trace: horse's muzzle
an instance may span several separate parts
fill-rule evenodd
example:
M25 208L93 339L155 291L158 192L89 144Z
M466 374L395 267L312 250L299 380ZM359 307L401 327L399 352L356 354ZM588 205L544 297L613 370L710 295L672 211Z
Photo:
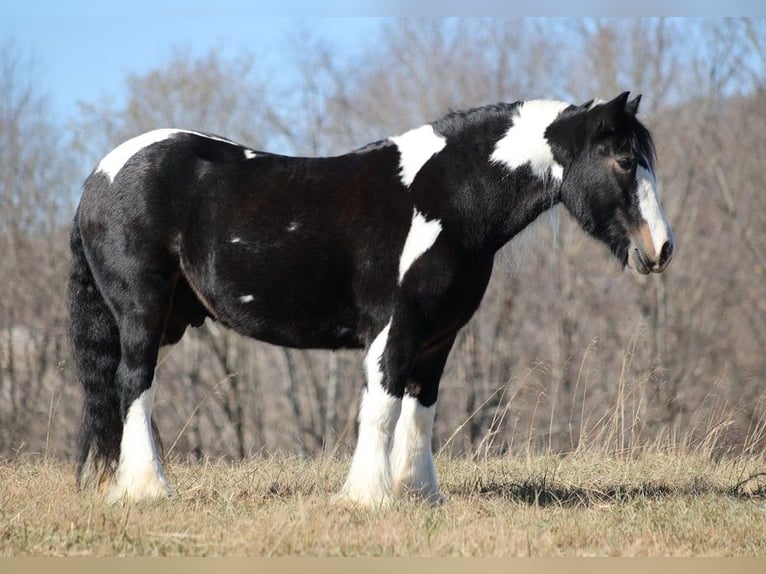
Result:
M674 248L674 241L672 235L662 246L659 251L659 255L655 255L652 250L648 250L640 239L631 243L629 250L628 266L636 270L641 274L660 273L666 269L672 259Z

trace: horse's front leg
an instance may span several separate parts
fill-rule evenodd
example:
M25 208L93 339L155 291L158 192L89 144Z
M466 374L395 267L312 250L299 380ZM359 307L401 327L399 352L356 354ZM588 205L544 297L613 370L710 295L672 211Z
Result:
M394 317L379 333L369 347L365 360L366 387L363 391L359 415L359 426L357 443L347 478L336 500L352 502L363 506L379 508L389 505L394 498L390 458L391 440L401 410L404 388L412 363L417 339L411 329L407 329Z
M401 411L395 430L391 455L392 475L394 493L398 496L406 496L436 505L443 501L436 472L432 450L432 434L439 383L446 361L454 341L454 334L444 340L440 345L420 353L413 367L403 400Z

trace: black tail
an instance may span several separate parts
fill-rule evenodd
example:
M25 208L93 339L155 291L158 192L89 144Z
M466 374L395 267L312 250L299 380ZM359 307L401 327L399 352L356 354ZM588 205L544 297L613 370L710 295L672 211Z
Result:
M115 470L119 457L123 424L120 409L120 402L116 379L116 373L121 354L119 332L113 316L96 285L84 252L78 221L78 215L75 215L70 242L72 257L68 288L69 335L71 354L75 375L83 386L84 398L81 427L79 435L76 474L78 489L84 481L94 480L98 483Z

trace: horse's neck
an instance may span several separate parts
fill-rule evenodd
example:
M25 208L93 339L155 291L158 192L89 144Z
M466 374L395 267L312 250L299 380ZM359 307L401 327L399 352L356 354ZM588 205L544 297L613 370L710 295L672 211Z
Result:
M495 217L493 231L489 234L488 243L492 249L497 250L502 247L536 220L541 214L554 206L558 203L557 192L538 178L528 177L519 182L518 186L501 188L500 196L497 200L498 208L494 211Z
M454 195L445 202L448 210L456 210L451 215L456 219L463 222L463 228L467 230L466 241L470 242L470 248L477 251L494 252L501 248L545 211L559 203L559 183L549 178L539 178L523 167L511 172L506 167L491 164L488 153L486 158L477 157L471 169L450 167L443 173L445 193ZM453 167L455 162L445 162Z

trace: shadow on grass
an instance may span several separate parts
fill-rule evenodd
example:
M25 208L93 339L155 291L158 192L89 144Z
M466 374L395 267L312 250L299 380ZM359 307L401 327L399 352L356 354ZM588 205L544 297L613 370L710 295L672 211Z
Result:
M449 496L464 497L478 496L517 502L540 507L554 506L572 508L606 504L623 504L638 500L652 501L675 498L711 495L746 501L766 501L766 472L755 474L730 487L715 486L700 478L693 478L688 484L680 486L654 482L646 482L639 485L616 485L599 488L560 485L545 478L521 480L490 480L478 479L449 489ZM317 488L316 483L296 485L274 480L262 495L266 499L282 499L300 495L329 494L322 488Z
M533 506L585 507L604 504L622 504L637 500L658 500L682 497L697 497L707 495L719 496L748 501L766 501L766 485L763 480L766 473L758 473L728 488L712 485L702 479L694 478L689 484L681 486L671 486L663 483L647 482L636 486L616 485L603 488L593 488L559 485L550 482L544 478L519 481L489 480L480 480L452 490L451 494L457 496L475 496L495 498L523 503ZM755 488L747 488L752 481L758 482Z

